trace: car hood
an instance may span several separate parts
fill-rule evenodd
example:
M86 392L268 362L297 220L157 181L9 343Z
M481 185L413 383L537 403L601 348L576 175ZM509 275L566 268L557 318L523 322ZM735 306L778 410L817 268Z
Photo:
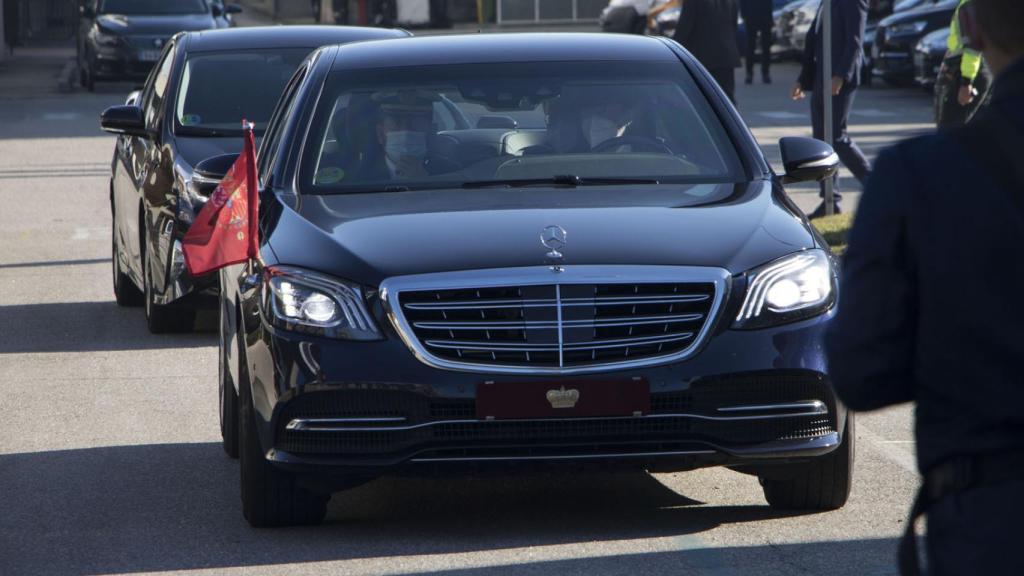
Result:
M134 36L138 35L153 36L165 36L169 37L180 31L193 31L214 28L215 24L211 14L193 14L146 16L108 14L97 16L96 22L99 27L112 33L124 36Z
M271 218L269 246L278 263L304 267L373 286L392 276L434 272L545 265L547 249L540 242L541 231L551 225L561 226L567 233L563 265L607 264L714 266L738 273L788 253L814 246L814 239L805 224L774 195L769 181L750 184L705 184L707 194L732 193L728 200L716 204L679 207L680 187L662 187L658 192L636 192L613 188L543 189L500 189L293 197L278 197ZM735 190L719 190L721 185Z
M176 136L175 141L178 154L184 161L193 166L206 159L211 157L229 153L240 153L243 145L243 139L237 136L216 138L212 137L190 137Z

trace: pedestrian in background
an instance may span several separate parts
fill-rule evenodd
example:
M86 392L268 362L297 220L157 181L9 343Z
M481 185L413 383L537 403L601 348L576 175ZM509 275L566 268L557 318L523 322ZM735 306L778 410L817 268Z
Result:
M745 59L746 71L745 82L752 85L756 60L755 55L759 38L761 50L761 71L763 84L771 84L770 72L773 20L773 9L772 0L740 0L740 11L744 21L746 30L746 50Z
M734 70L741 64L737 38L738 11L735 0L685 0L675 32L674 39L690 51L715 79L734 104L735 81Z
M936 121L939 128L962 125L975 113L982 102L991 82L990 72L983 63L981 54L965 45L964 33L960 30L959 19L960 10L970 0L960 0L951 23L946 55L943 61L936 85L936 97L938 101Z
M865 190L849 240L837 316L826 338L829 369L837 395L853 410L870 410L915 400L917 461L924 478L910 517L927 513L928 574L1024 574L1024 554L1019 553L1020 520L1024 515L1024 382L1020 365L1024 355L1024 308L1019 303L1024 277L1024 258L1015 253L1024 243L1024 71L1024 3L1020 0L972 0L966 9L975 16L970 36L996 75L989 103L965 126L909 140L882 152ZM899 547L902 574L919 572L912 520Z
M821 6L807 35L800 76L790 95L795 100L804 99L806 91L813 91L815 95L811 99L812 124L814 138L824 139L824 103L822 94L829 93L833 96L832 121L835 151L843 163L863 185L870 171L869 161L858 146L853 142L848 133L848 120L853 104L856 91L861 81L864 58L863 46L868 8L868 0L825 0L831 2L832 45L831 63L833 76L829 79L822 78L821 70L822 56L822 13ZM826 215L824 182L821 188L822 203L810 214L811 219ZM841 213L838 173L834 179L834 212Z

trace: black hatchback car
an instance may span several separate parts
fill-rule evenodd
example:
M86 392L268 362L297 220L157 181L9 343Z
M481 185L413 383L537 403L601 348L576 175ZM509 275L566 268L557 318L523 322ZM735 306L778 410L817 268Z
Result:
M77 61L81 85L91 91L95 88L95 81L133 80L146 78L161 54L164 46L172 36L179 32L222 28L231 26L230 16L241 11L239 5L209 0L87 0L80 8L80 17L77 39Z
M197 307L216 302L216 274L194 279L185 269L180 240L214 187L192 169L197 162L213 155L236 152L241 149L241 119L246 118L264 127L287 81L307 55L319 46L354 41L408 36L404 31L349 27L289 27L239 28L175 35L164 49L155 68L135 102L107 109L101 117L102 129L119 135L114 151L110 189L113 229L112 256L114 291L120 305L144 304L148 328L155 333L191 329Z
M768 503L783 508L833 509L846 503L854 454L853 417L835 400L821 343L837 297L836 268L827 246L783 191L782 182L824 178L836 170L836 155L822 142L798 138L781 141L787 176L775 175L740 117L704 69L681 46L665 38L591 34L515 34L435 37L359 43L317 50L300 67L276 107L259 150L261 262L221 269L221 422L226 452L240 456L243 508L247 521L256 526L319 522L331 492L389 473L426 473L470 467L582 464L664 471L723 465L761 477ZM449 102L472 120L452 130L443 122ZM229 164L219 157L199 165L204 171Z

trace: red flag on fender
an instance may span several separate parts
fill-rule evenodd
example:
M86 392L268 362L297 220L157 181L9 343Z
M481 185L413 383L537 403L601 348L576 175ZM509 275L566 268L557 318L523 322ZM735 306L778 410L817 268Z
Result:
M257 221L258 209L258 194L255 144L252 124L243 121L244 149L198 214L181 242L188 271L193 276L205 274L229 265L244 262L252 258L258 258L259 250Z

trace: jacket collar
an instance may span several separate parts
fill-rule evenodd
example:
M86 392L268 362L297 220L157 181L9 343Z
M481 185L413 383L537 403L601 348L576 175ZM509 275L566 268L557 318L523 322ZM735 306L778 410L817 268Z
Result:
M1017 60L1004 70L996 79L993 85L992 92L992 100L995 102L1024 95L1024 57Z

